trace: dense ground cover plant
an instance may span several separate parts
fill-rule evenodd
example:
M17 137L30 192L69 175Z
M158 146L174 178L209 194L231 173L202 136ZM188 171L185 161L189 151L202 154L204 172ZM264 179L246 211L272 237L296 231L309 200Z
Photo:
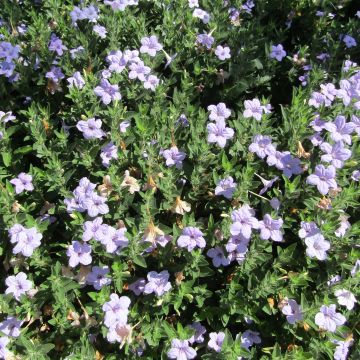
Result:
M1 259L0 300L0 358L13 359L332 359L359 358L359 239L360 124L359 9L353 1L243 0L114 0L96 1L5 1L0 11L0 255Z

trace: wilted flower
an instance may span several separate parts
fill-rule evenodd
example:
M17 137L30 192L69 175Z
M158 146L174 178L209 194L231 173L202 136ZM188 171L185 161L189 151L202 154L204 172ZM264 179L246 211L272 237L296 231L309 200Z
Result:
M130 172L127 170L126 169L124 179L120 186L123 188L128 187L131 194L135 194L133 193L136 192L140 191L140 186L137 181L138 180L131 176L130 177Z
M175 203L171 210L172 212L177 214L184 215L185 212L190 212L191 210L191 206L188 202L181 200L180 196L177 196L175 202Z

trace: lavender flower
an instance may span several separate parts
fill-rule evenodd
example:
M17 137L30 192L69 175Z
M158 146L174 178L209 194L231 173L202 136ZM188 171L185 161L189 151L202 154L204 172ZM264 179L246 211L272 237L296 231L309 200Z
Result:
M224 47L220 45L218 45L215 50L215 54L219 59L219 60L223 61L231 58L230 52L230 48L226 46Z
M95 25L93 28L93 30L100 38L105 39L106 37L107 31L105 27L99 25Z
M315 235L308 237L305 238L305 243L307 247L306 252L307 255L311 258L316 258L319 260L324 260L328 257L326 251L330 250L330 243L324 239L323 235L319 233L315 234Z
M331 165L327 168L326 168L322 165L317 165L315 169L315 173L308 176L306 182L308 184L312 185L316 185L318 190L322 195L326 195L329 191L331 189L335 189L337 188L337 184L335 179L336 175L336 171L335 167Z
M271 142L271 138L268 136L259 135L255 135L252 141L253 141L249 146L249 151L258 154L256 155L262 159L263 159L267 156L275 153L276 151L275 147L273 146Z
M219 180L215 189L215 195L221 196L219 195L221 195L228 199L230 199L233 197L233 193L237 190L236 189L237 184L236 184L231 176L226 177L226 178Z
M157 76L153 75L148 75L150 76L147 76L143 84L145 89L150 89L154 92L159 83L159 80Z
M151 36L142 38L141 41L142 46L140 48L140 53L145 53L153 57L155 56L157 51L160 51L163 47L158 41L157 37L153 35Z
M163 151L163 156L166 160L166 164L169 168L175 165L177 169L181 169L182 167L182 161L185 159L186 155L184 152L177 150L179 149L175 146L170 147L172 148Z
M348 160L351 156L351 151L348 149L346 149L341 141L334 143L334 145L330 145L330 144L325 142L320 145L320 149L327 154L321 156L321 160L325 162L329 162L336 168L342 168L344 165L344 161Z
M340 289L335 291L335 295L340 306L341 305L345 305L348 310L352 310L354 307L354 306L357 301L354 295L349 291L345 289Z
M101 79L100 84L100 85L95 88L94 91L95 95L96 95L101 98L102 102L106 105L110 104L111 101L121 100L121 95L119 91L119 86L110 84L108 80L104 79Z
M203 326L202 326L200 322L193 322L189 327L195 330L195 334L190 338L188 340L190 344L196 343L200 343L204 342L204 336L203 336L206 332L206 328Z
M318 92L313 92L311 95L311 97L308 102L309 105L314 107L317 108L318 108L324 104L325 104L326 97L322 94Z
M127 63L127 59L123 53L119 50L115 51L111 51L107 57L106 56L106 60L109 65L108 69L110 72L121 73L125 68Z
M195 247L203 248L206 246L206 242L203 236L203 233L198 228L194 227L185 227L182 231L182 235L178 238L177 243L178 246L183 248L187 248L188 251L192 251Z
M204 24L207 24L210 20L210 15L205 11L199 8L196 8L193 12L192 16L201 19Z
M280 177L276 176L272 179L271 180L267 180L256 174L254 175L257 175L259 177L264 186L260 191L259 194L261 195L268 191L279 178Z
M298 175L302 173L303 171L300 160L297 158L293 157L290 153L284 151L281 161L283 169L283 173L286 177L290 178L293 175Z
M231 110L226 107L225 103L220 103L216 105L209 105L207 108L208 111L210 111L209 119L213 121L219 121L223 120L224 121L229 117L231 116Z
M11 341L7 338L9 337L2 336L4 337L0 337L0 359L6 359L8 352L6 348L7 344Z
M351 135L353 132L355 128L355 124L351 123L352 122L346 123L346 118L340 115L335 118L335 120L333 123L329 122L326 123L324 127L330 132L330 138L334 141L336 142L343 141L348 144L351 145Z
M15 190L16 194L18 194L26 190L27 191L33 191L34 189L34 187L32 183L32 176L23 172L19 174L18 177L11 180L10 181L11 184L15 185Z
M199 6L198 0L188 0L189 9L190 8L198 8Z
M347 48L349 48L357 46L356 40L351 36L349 35L345 35L342 39L345 44Z
M333 342L337 344L336 351L335 349L334 356L334 360L346 360L349 351L349 347L351 346L353 341L352 340L348 341L343 341L333 340Z
M137 62L134 62L130 64L129 69L130 69L129 76L130 79L139 79L139 80L144 82L146 81L146 77L150 72L151 71L150 67L143 65L145 64L141 61Z
M0 121L5 122L3 123L7 123L7 122L15 120L16 118L13 114L12 116L12 111L6 112L6 113L2 111L0 111Z
M167 355L169 359L185 360L189 359L193 359L196 357L197 353L193 348L189 346L189 344L188 340L183 340L173 339L171 342L171 348L168 352Z
M224 341L225 337L225 333L223 332L215 333L217 332L213 332L209 334L210 339L208 343L208 347L213 350L219 353L221 351L222 345Z
M211 48L214 42L214 39L210 34L204 33L202 34L197 35L196 39L196 43L201 45L208 49L212 49Z
M171 285L169 281L169 274L167 270L165 270L158 273L154 271L150 271L147 275L147 278L148 282L145 286L144 290L144 294L149 294L154 293L158 296L162 296L163 294L171 289Z
M286 52L281 44L277 44L279 45L273 46L271 47L271 51L270 58L274 58L278 61L281 62L284 57L286 56Z
M106 198L98 195L96 193L92 193L89 197L84 200L84 205L87 210L89 216L91 217L95 217L99 215L100 214L107 214L109 211L108 205L104 202L106 202Z
M208 256L213 259L212 260L214 267L226 266L230 264L230 261L225 256L222 248L217 246L217 247L210 249L207 252L207 256Z
M23 323L23 321L17 319L16 317L8 316L4 321L0 323L0 331L6 335L14 338L19 337L20 333L20 329Z
M251 237L252 229L258 229L259 225L258 220L254 217L255 213L253 209L249 205L245 204L242 207L232 212L231 216L233 223L230 228L230 233L233 235L240 235L248 239Z
M109 167L111 158L112 159L118 159L118 148L111 142L102 147L100 156L102 160L102 165L106 167Z
M360 180L360 170L355 170L352 172L351 179L354 181L359 182Z
M61 68L54 66L52 66L49 72L48 71L45 75L46 78L50 79L56 83L57 83L65 77L66 76L62 73Z
M319 326L320 328L330 332L335 332L337 327L342 325L346 322L346 318L341 314L340 313L336 313L336 305L332 304L328 306L322 305L320 309L320 312L316 314L315 319L315 324Z
M86 279L86 283L93 286L96 290L101 290L101 288L110 284L111 283L111 279L105 276L109 273L109 267L107 266L100 267L96 266L93 266L91 272L87 275Z
M82 240L86 242L96 237L96 236L99 232L102 226L103 219L101 217L97 217L92 221L86 221L83 226L84 231L82 236Z
M20 300L21 295L23 295L32 288L32 282L29 280L27 280L27 276L24 272L20 272L15 276L9 276L6 278L5 283L7 285L7 289L5 290L5 294L12 294L14 298L18 301Z
M254 344L259 344L261 343L261 339L258 332L250 330L246 330L241 336L241 347L248 349Z
M80 264L84 265L88 265L92 262L91 251L91 246L87 244L81 244L81 243L77 241L73 241L71 246L70 244L66 253L69 258L69 266L71 267L75 267Z
M258 227L260 231L260 238L263 240L268 240L270 237L273 241L280 242L283 240L283 236L281 230L280 230L283 224L283 220L281 218L276 220L271 218L272 217L268 214L267 213L264 217L263 221L259 221L258 223Z
M314 222L306 222L302 221L301 224L301 229L300 229L298 234L300 238L304 238L311 237L315 235L320 233L320 230Z
M127 128L131 126L131 122L128 120L124 120L126 121L122 121L119 126L119 129L121 133L126 133Z
M114 327L118 324L127 324L127 318L129 310L128 309L131 302L127 296L122 296L120 297L114 293L110 295L110 301L104 303L102 309L105 313L104 324L109 328Z
M270 206L276 211L278 211L280 207L281 203L279 199L275 197L271 199L270 202Z
M303 320L303 315L301 307L296 301L292 299L287 299L286 302L285 306L283 306L281 310L284 315L286 315L286 318L289 324L295 324L295 322Z
M247 100L244 102L245 108L243 115L246 118L254 117L257 121L260 121L262 116L263 110L263 108L259 100L255 98L256 99L251 100Z
M62 40L55 35L56 34L51 34L51 37L50 42L48 47L50 51L57 52L55 53L59 56L62 56L64 50L67 50L67 47L63 45Z
M102 122L100 119L92 118L85 121L82 120L78 122L76 126L78 130L82 132L85 139L99 139L106 135L105 134L101 128Z
M142 294L145 288L146 282L146 280L142 278L139 279L133 283L129 285L129 290L133 291L135 295L140 296L138 295Z
M17 245L13 249L13 254L21 254L26 257L30 257L33 253L35 249L39 247L41 244L40 240L42 239L42 234L38 233L36 228L34 227L28 229L23 227L19 224L15 224L9 231L9 235L11 236L10 242Z
M210 123L207 125L208 135L207 141L210 143L217 143L219 147L224 148L228 139L232 139L234 135L234 131L232 128L226 127L225 122L224 120L217 120L215 124L214 123Z
M85 83L85 82L80 72L78 71L76 71L73 75L73 76L68 78L67 80L69 84L69 88L74 87L79 88L77 89L81 89L84 87Z

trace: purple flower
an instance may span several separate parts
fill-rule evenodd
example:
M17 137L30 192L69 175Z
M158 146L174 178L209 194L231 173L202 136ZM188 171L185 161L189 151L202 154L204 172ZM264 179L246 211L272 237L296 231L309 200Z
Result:
M8 316L4 321L0 323L0 331L6 335L12 337L17 338L20 334L20 329L23 323L23 321L17 319L16 317Z
M315 319L315 324L319 326L320 328L330 332L335 332L337 327L338 326L342 325L346 322L346 318L341 314L340 313L336 313L336 305L332 304L328 306L322 305L320 309L320 312L316 314Z
M20 46L18 45L13 46L10 42L3 41L1 42L0 43L0 58L4 58L5 62L11 63L12 61L18 59L20 50Z
M355 304L357 301L354 295L349 291L345 289L339 289L335 291L335 295L340 306L341 305L346 306L346 307L348 310L352 310L353 309Z
M283 240L283 236L281 230L280 230L283 224L283 220L281 218L276 220L271 218L272 217L268 214L267 213L264 217L263 221L259 221L258 223L258 227L260 231L260 238L263 240L268 240L270 237L273 241L280 242Z
M127 230L125 227L118 229L116 229L112 227L107 225L103 225L102 230L106 229L105 230L105 232L101 238L101 242L105 247L107 252L112 254L116 252L119 253L121 249L127 246L129 241L128 240L125 235L125 234ZM96 234L96 238L98 241L97 236L98 234Z
M185 227L182 231L182 235L178 238L177 243L178 246L183 248L187 248L188 251L192 251L195 247L203 248L206 246L206 242L203 236L204 234L198 228L194 227Z
M169 167L176 166L176 168L181 169L182 167L182 161L185 159L186 155L184 152L178 150L177 146L172 146L170 149L164 150L162 154L165 159L166 159L166 165Z
M67 50L67 47L63 45L62 40L55 35L56 34L51 34L51 38L50 40L49 47L48 47L50 51L56 52L58 56L62 56L63 54L63 50Z
M333 144L335 145L329 145L331 144L325 142L320 145L320 149L327 154L321 156L321 160L325 162L329 162L336 168L342 168L344 165L344 161L348 160L351 156L351 150L344 148L344 144L340 141Z
M249 146L249 151L258 154L256 155L262 159L263 159L267 156L275 153L276 151L275 147L273 146L271 142L271 138L269 136L265 136L258 134L259 135L255 135L252 141L253 141Z
M106 277L106 276L109 272L109 268L110 267L106 266L101 267L95 266L93 268L92 266L92 271L87 275L86 279L86 283L93 286L96 290L101 290L102 287L105 286L109 285L111 283L111 279Z
M310 258L314 258L314 257L321 261L326 259L327 255L326 250L327 252L330 248L330 243L326 240L324 238L322 234L318 233L315 234L315 235L308 237L305 238L305 243L307 247L306 252L306 253Z
M116 50L118 51L113 51L109 53L109 54L106 58L106 60L109 65L108 70L111 72L120 73L125 69L127 62L127 60L124 55L120 50Z
M258 220L254 217L255 213L253 209L249 205L245 204L243 206L236 210L232 212L231 216L233 223L230 228L230 233L233 235L240 235L248 239L251 237L252 229L258 229L259 223L258 225Z
M231 57L230 52L230 48L226 46L224 47L220 45L219 45L216 47L215 54L219 59L220 60L224 61L224 60L232 58Z
M128 120L124 120L126 121L122 121L119 126L119 129L121 133L126 133L127 128L131 126L131 122Z
M217 121L221 120L225 121L227 118L231 116L231 110L226 107L225 103L220 103L216 105L209 105L207 108L208 111L210 111L209 119L213 121Z
M15 276L9 276L6 278L5 283L7 285L7 289L5 290L5 294L12 294L14 298L18 301L20 300L21 295L23 295L32 288L32 282L29 280L27 280L27 276L24 272L20 272Z
M9 231L11 238L10 240L12 244L16 243L16 245L13 249L13 254L21 254L26 257L30 257L33 253L36 248L38 248L41 244L40 240L42 239L42 234L37 232L37 229L34 227L27 229L23 227L19 224L15 224Z
M109 211L108 205L104 202L106 202L106 198L98 195L96 193L92 193L89 197L84 200L84 204L89 216L91 217L95 217L99 215L100 214L107 214Z
M282 59L286 56L286 52L281 44L277 44L279 45L273 46L271 47L271 51L270 58L274 58L278 61L282 61Z
M353 122L346 123L346 118L340 115L336 117L334 122L327 122L324 127L330 132L330 137L333 141L337 142L339 141L343 141L348 144L351 145L351 135L355 129L355 124L351 123Z
M229 176L225 178L218 181L217 185L215 189L215 195L221 195L228 199L230 199L233 197L233 193L237 190L236 189L237 184L236 184L231 176Z
M225 333L223 332L215 333L217 332L213 332L209 334L210 339L208 343L208 347L211 349L212 349L217 352L220 352L225 338Z
M109 328L114 327L118 324L127 324L127 318L129 310L128 309L131 303L130 299L126 296L122 296L120 297L114 293L110 295L110 301L104 303L102 309L105 313L104 324Z
M199 6L198 0L188 0L189 9L190 8L198 8Z
M232 139L234 135L234 130L231 128L226 127L225 121L223 120L218 120L214 123L210 123L207 125L208 135L207 141L210 143L217 143L219 147L224 148L228 139Z
M230 261L225 256L222 248L217 246L217 247L210 249L207 252L207 256L208 256L213 259L212 260L214 267L226 266L230 264Z
M261 339L258 332L250 330L246 330L241 336L241 347L248 349L254 344L259 344L261 343Z
M46 73L45 77L50 79L57 83L66 76L62 73L61 68L54 66L52 66L49 72Z
M169 271L165 270L158 273L154 271L150 271L147 275L147 278L148 282L145 286L144 290L144 294L149 294L154 293L158 296L162 296L163 294L171 289L171 285L169 281Z
M352 172L351 179L357 182L359 182L360 180L360 170L355 170Z
M190 344L197 343L201 343L204 341L204 337L203 336L206 332L206 328L203 326L202 326L200 322L193 322L189 327L195 330L195 334L190 338L188 340Z
M79 71L76 71L73 75L73 76L68 78L67 80L69 84L69 88L74 87L79 88L77 89L81 89L84 87L85 83L85 82Z
M301 224L301 229L300 229L298 234L300 238L303 238L312 237L312 236L320 233L320 230L314 222L306 222L302 221Z
M352 277L354 277L360 270L360 259L357 259L355 263L353 269L352 267L351 273L350 271Z
M352 115L351 118L351 122L354 126L354 131L358 134L356 135L360 136L360 117L358 117L354 115ZM1 114L0 117L1 119Z
M171 342L171 348L168 352L167 355L169 359L185 360L189 359L193 359L196 357L197 353L193 348L189 346L188 340L184 340L174 339Z
M193 12L193 17L195 17L201 19L204 24L207 24L210 20L210 15L205 11L199 8L195 8Z
M288 299L285 306L283 306L281 310L284 315L286 315L286 318L289 324L295 324L295 322L300 321L303 319L303 315L301 307L296 301L292 299Z
M325 97L325 104L326 106L330 106L337 94L337 91L333 83L329 83L325 84L320 84L321 92Z
M271 180L267 180L256 174L254 175L257 175L259 177L264 186L260 191L259 194L261 195L268 191L279 178L280 177L276 176L272 179Z
M309 105L314 107L317 108L318 108L325 103L326 97L322 94L318 92L313 92L311 95L311 97L308 102Z
M214 38L209 34L204 33L202 34L197 35L196 42L201 45L208 49L212 49L211 48L214 42Z
M85 47L80 46L76 48L70 50L71 58L73 59L75 59L79 56L77 55L83 53L85 49L83 48Z
M345 44L347 48L355 47L357 45L356 41L353 37L349 35L345 35L342 40Z
M138 295L142 294L145 288L146 282L146 280L142 278L139 279L133 283L129 285L129 290L133 291L135 295L140 296Z
M279 210L281 203L279 199L275 197L270 200L270 205L273 209L277 211L278 210Z
M70 244L66 253L69 258L69 266L71 267L75 267L80 264L84 265L88 265L92 262L91 251L91 246L87 244L81 244L81 243L77 241L73 241L71 246Z
M159 80L157 76L153 75L148 75L150 76L147 76L143 84L145 89L150 89L154 92L159 83Z
M104 3L105 4L111 6L112 10L115 11L123 11L127 8L126 7L130 5L130 0L105 0Z
M106 135L105 134L101 128L102 122L100 119L92 118L85 121L82 120L78 122L76 126L78 130L82 132L85 139L99 139Z
M290 153L286 152L284 152L282 157L281 160L283 168L283 173L286 177L290 178L293 174L298 175L302 173L303 171L300 160L297 158L293 157Z
M97 217L92 221L86 221L83 226L84 231L82 236L82 240L86 242L96 237L96 235L101 228L103 220L101 217Z
M0 359L6 359L8 352L6 348L7 344L11 341L7 338L9 337L2 336L4 337L0 337Z
M105 39L106 37L107 32L106 28L100 25L95 25L93 28L93 30L100 38Z
M96 96L101 97L102 102L106 105L110 104L111 101L121 100L121 95L119 91L119 86L110 84L108 80L104 79L101 79L100 84L100 85L95 88L94 92Z
M142 46L140 48L140 53L145 53L153 57L155 56L157 51L159 51L163 48L161 44L158 41L157 37L154 35L151 36L142 38L141 41Z
M2 111L0 111L0 121L5 122L3 123L7 123L7 122L15 120L16 118L13 114L12 116L12 111L6 112L6 113Z
M326 195L329 191L331 189L335 189L337 188L337 184L335 179L336 175L336 171L335 167L331 165L327 168L326 168L322 165L317 165L315 168L315 173L308 176L306 182L308 184L312 185L316 185L318 190L322 195Z
M177 119L175 122L175 123L178 127L179 125L183 127L188 127L189 125L189 121L186 116L185 114L181 114Z
M129 69L130 69L129 76L130 79L139 79L139 80L144 82L146 81L146 77L150 72L151 71L150 67L143 65L145 64L141 61L137 62L134 62L130 64Z
M353 341L352 340L348 341L340 341L334 340L333 342L337 344L336 351L335 349L334 356L334 360L346 360L349 351L349 347L351 346Z
M244 102L245 110L243 114L244 117L247 118L253 117L254 118L258 121L260 121L263 113L263 108L259 100L255 98L256 99L251 100L247 100Z
M23 172L19 174L18 177L11 180L10 181L11 184L15 185L15 190L16 194L18 194L26 190L26 191L30 191L34 190L34 187L32 183L32 176Z
M100 156L102 160L102 165L106 167L109 167L111 158L112 159L117 159L118 157L118 152L117 154L118 148L111 142L102 147Z

